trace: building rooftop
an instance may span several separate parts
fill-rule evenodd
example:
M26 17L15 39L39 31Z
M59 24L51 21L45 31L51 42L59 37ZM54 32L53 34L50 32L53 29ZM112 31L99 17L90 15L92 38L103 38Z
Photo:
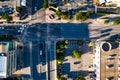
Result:
M120 67L120 43L112 42L106 42L104 43L99 43L100 50L100 78L103 80L118 80L120 72L118 71L120 71L119 67L120 69L119 65ZM99 51L99 50L95 49L98 51ZM104 50L103 48L104 45ZM95 54L97 54L96 52Z
M4 44L0 43L0 53L6 52L7 50L6 51L7 47L7 44L3 43Z

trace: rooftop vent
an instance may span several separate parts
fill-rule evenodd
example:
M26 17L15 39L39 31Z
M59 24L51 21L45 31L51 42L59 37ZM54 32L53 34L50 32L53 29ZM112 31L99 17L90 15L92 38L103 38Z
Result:
M101 44L103 45L101 47L103 51L107 51L111 50L111 44L109 42L105 42Z

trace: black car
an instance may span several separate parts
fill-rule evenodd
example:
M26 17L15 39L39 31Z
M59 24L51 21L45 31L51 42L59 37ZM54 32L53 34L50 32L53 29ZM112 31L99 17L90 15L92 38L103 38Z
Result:
M46 63L45 57L43 60L42 58L42 65L45 65Z
M43 45L44 44L40 43L40 47L39 47L41 51L43 49Z
M78 62L74 62L74 64L80 64L80 61L76 61Z
M43 55L44 58L46 56L44 52Z

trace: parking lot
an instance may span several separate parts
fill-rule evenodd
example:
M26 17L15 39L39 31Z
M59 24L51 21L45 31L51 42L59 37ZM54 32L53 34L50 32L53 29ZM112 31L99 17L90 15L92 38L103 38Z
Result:
M62 76L66 77L68 80L74 80L77 76L82 75L86 77L87 78L89 78L88 75L89 77L88 67L92 64L93 60L92 59L92 55L90 51L90 47L89 49L88 44L84 43L83 46L78 45L77 40L69 40L68 48L66 49L65 50L65 58L62 65L58 68L62 70L61 71ZM82 55L80 59L76 59L72 57L72 52L73 50L77 50L82 52ZM90 79L86 79L88 80Z
M0 6L3 6L8 5L10 7L15 8L17 6L15 5L16 1L14 0L3 0L5 1L0 1Z

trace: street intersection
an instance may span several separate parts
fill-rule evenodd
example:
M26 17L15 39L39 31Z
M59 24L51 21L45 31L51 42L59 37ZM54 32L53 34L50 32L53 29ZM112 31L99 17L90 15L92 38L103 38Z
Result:
M101 25L96 24L99 25L97 26L92 24L82 23L78 24L70 23L57 23L53 24L53 23L46 24L40 23L35 23L37 24L27 25L27 27L23 27L22 25L16 26L0 26L1 29L0 30L1 35L11 35L16 36L20 38L22 43L23 43L23 64L22 68L25 68L30 67L30 75L24 75L24 73L22 73L24 78L27 78L25 77L35 80L41 80L39 79L46 80L52 80L56 78L57 77L56 70L56 58L55 47L56 43L58 40L69 39L89 41L92 40L105 39L106 39L106 36L103 36L100 38L100 34L101 35L103 35L109 33L112 35L107 35L108 38L115 34L119 34L119 26L115 26L113 27L112 25L106 26L105 24L102 28ZM40 56L40 44L42 44L44 45L42 51L42 53L45 53L45 57L44 58L41 54ZM22 30L22 33L18 33L21 32ZM98 37L99 37L99 38L95 38ZM97 23L93 23L95 24ZM94 33L92 32L96 32ZM97 32L97 35L96 33Z
M28 14L32 16L31 17L29 21L29 26L28 24L26 25L21 24L21 25L8 26L4 25L5 26L0 26L0 35L10 35L18 37L23 44L23 48L22 59L23 64L22 68L25 69L23 68L31 67L27 70L30 72L30 75L25 75L27 74L22 73L22 77L26 79L39 80L54 80L57 78L56 67L56 54L55 50L56 42L59 40L64 40L64 39L89 41L94 40L94 41L99 40L103 40L110 39L111 36L118 35L120 30L119 26L114 26L113 24L105 25L99 22L91 21L93 22L83 23L85 22L79 23L45 23L45 11L46 10L42 9L43 0L28 0L27 6L28 8ZM44 47L41 47L42 46Z

